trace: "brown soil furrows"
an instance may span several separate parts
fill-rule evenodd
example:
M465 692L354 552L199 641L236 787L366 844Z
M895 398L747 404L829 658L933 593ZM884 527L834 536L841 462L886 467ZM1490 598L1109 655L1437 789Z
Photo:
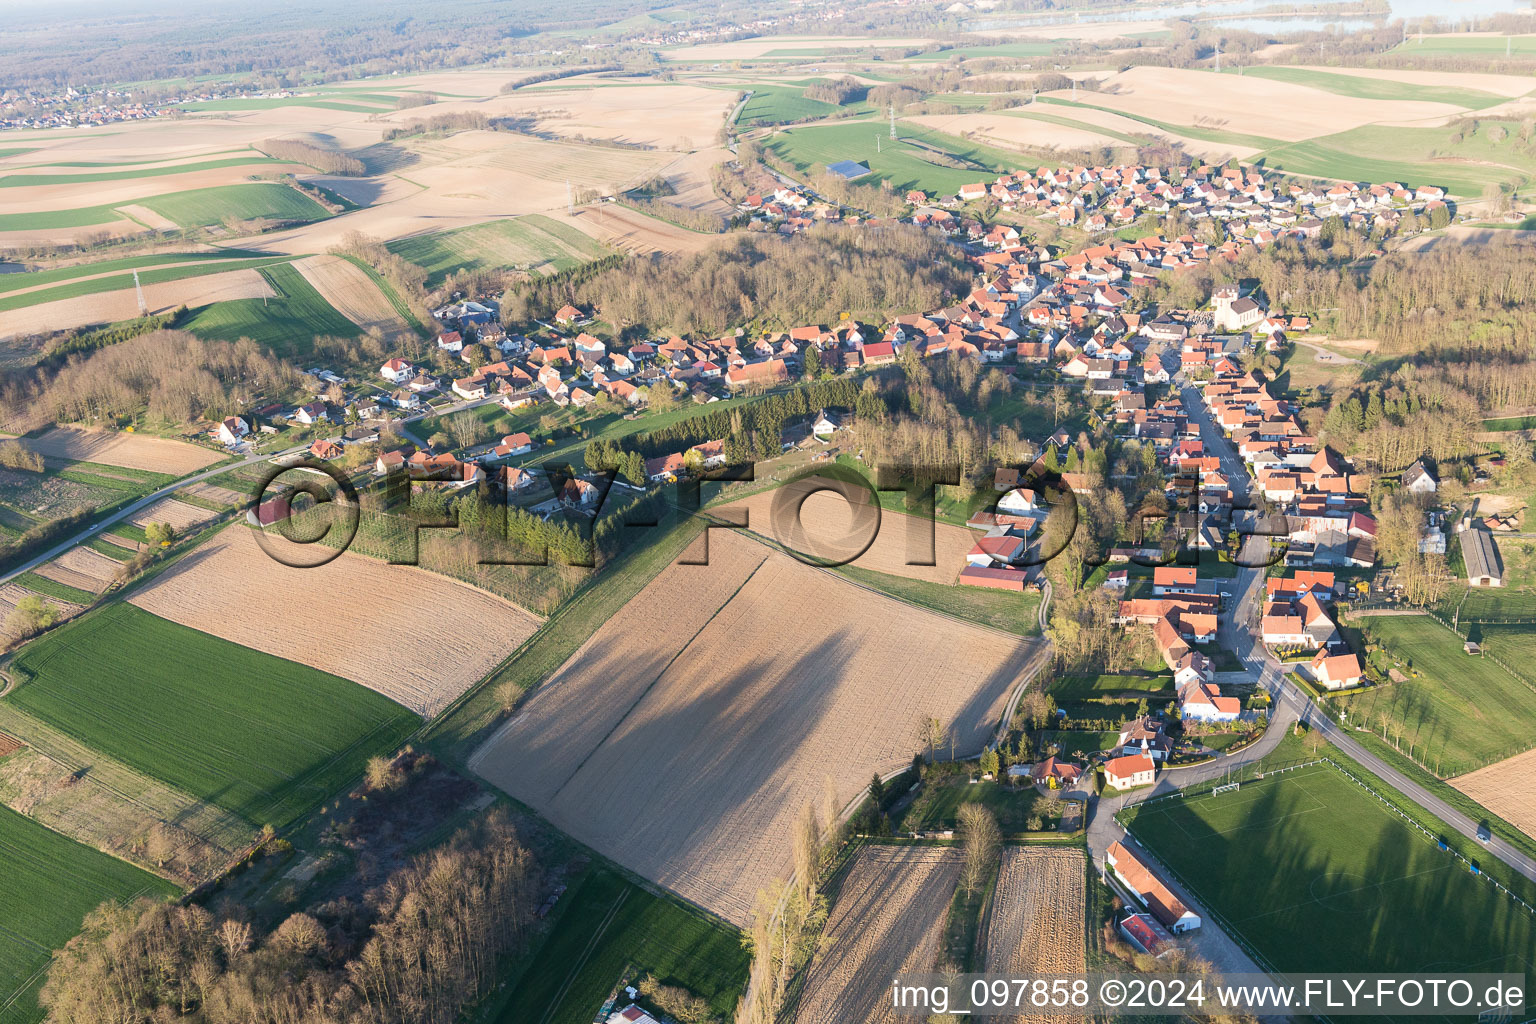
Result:
M808 477L721 507L722 518L734 518L745 510L748 529L805 555L841 562L851 558L850 565L902 577L953 585L976 536L965 528L880 509L868 488ZM824 482L835 484L838 490L816 490ZM800 503L798 520L795 515L795 503Z
M172 498L165 498L144 509L130 521L142 528L152 522L167 523L180 532L184 532L213 518L216 514L204 508L182 502Z
M308 257L293 264L301 274L335 309L352 322L365 329L377 327L388 335L399 334L410 330L409 326L393 307L378 286L361 268L339 256L326 254Z
M1081 974L1085 963L1085 862L1081 851L1075 848L1021 847L1005 847L991 909L987 935L985 971L1024 979L1040 975ZM1027 1014L994 1018L1000 1022L1042 1022L1068 1020L1059 1016Z
M919 748L918 727L930 715L955 728L957 752L976 751L984 742L1035 645L901 604L775 552L731 595L763 547L751 539L717 531L711 542L712 564L725 558L726 579L710 582L718 567L671 566L557 673L551 685L471 759L473 769L608 856L737 923L746 922L758 890L789 871L792 821L832 783L838 801L850 800L874 772L899 768Z
M861 851L841 887L826 928L819 951L809 967L795 1017L796 1024L843 1024L855 1021L865 1024L894 1024L914 1018L898 1016L890 1006L891 979L898 973L924 973L935 969L947 911L959 878L962 861L961 851L952 848L870 846Z
M130 600L147 611L240 644L347 678L378 691L423 716L433 716L501 661L537 628L538 620L525 611L475 588L418 568L389 565L347 553L318 568L295 568L278 562L263 551L251 529L234 525L193 551Z
M202 468L223 458L220 453L181 441L136 434L65 426L51 429L38 437L24 440L25 447L50 458L84 461L180 476Z
M1451 785L1530 836L1536 837L1536 789L1530 785L1531 771L1536 768L1536 748L1449 780Z
M95 592L99 592L116 577L121 568L119 563L87 547L77 546L37 569L38 574L64 584Z

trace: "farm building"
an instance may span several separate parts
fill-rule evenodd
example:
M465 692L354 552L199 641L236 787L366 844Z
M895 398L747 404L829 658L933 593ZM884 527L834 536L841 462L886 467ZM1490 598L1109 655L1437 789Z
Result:
M866 164L849 160L842 160L827 166L828 172L850 181L855 180L870 173L870 169Z
M1157 921L1175 935L1201 927L1201 919L1184 905L1155 873L1119 841L1110 846L1106 856L1106 865L1113 873L1150 912Z
M1461 531L1461 544L1469 586L1503 587L1504 583L1502 566L1495 542L1490 532L1480 527L1472 527Z

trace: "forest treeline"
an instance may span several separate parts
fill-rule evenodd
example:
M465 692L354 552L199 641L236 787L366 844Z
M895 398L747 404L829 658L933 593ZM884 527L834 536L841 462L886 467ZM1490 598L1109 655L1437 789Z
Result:
M267 139L256 148L276 159L308 165L323 173L341 176L362 176L366 171L362 161L345 153L321 148L297 140L283 139Z
M240 409L256 396L282 393L299 385L299 371L247 338L235 342L207 341L187 332L160 329L81 356L72 356L55 374L42 370L10 378L0 396L0 413L15 429L28 430L49 422L92 422L133 414L146 406L149 417L173 423L188 422L200 417L218 418Z
M756 323L786 327L818 323L830 325L847 316L881 323L898 313L938 308L969 290L970 272L955 249L930 233L914 227L895 225L876 229L829 224L790 237L761 234L729 235L699 254L667 258L633 258L587 277L571 276L554 288L537 281L514 285L503 298L503 314L515 320L552 314L564 302L601 308L605 319L619 326L715 335L741 324Z
M125 906L105 902L86 918L84 930L57 955L39 998L52 1024L357 1024L451 1024L468 1005L491 989L504 958L526 947L541 899L541 871L504 813L494 811L370 889L358 900L339 899L292 914L276 927L264 931L239 904L226 900L216 909L144 900Z

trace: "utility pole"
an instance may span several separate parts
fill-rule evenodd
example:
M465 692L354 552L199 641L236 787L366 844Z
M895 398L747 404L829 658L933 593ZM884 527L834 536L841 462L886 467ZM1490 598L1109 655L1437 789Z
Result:
M139 278L139 274L136 268L133 273L134 277L137 300L141 317L148 317L148 312L147 305Z

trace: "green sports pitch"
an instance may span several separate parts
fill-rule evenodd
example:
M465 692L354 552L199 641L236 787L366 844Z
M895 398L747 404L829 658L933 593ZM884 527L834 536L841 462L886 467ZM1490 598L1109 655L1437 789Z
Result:
M1478 875L1342 771L1325 763L1291 770L1241 785L1239 790L1140 805L1129 814L1128 828L1206 908L1215 912L1275 970L1291 973L1341 971L1416 973L1428 971L1529 972L1536 966L1536 916Z

